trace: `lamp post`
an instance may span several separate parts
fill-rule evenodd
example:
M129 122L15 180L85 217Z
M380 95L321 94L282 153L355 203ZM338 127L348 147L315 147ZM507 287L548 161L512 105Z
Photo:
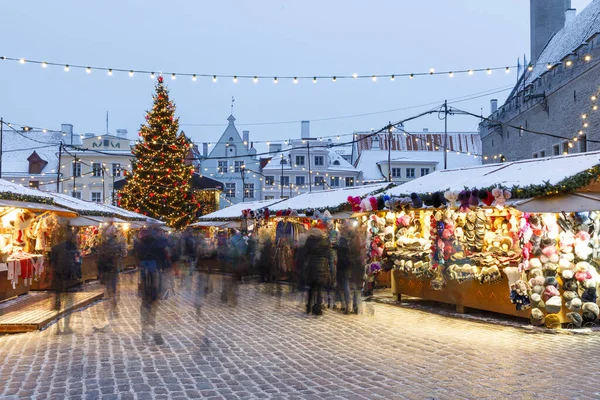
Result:
M281 154L281 158L280 162L281 166L281 170L280 187L280 199L284 198L283 197L283 189L284 185L283 180L283 164L284 166L283 159L283 154Z

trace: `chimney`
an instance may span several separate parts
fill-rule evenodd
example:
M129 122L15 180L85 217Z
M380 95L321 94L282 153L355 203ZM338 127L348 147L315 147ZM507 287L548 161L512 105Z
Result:
M275 144L271 143L270 145L269 143L269 150L268 150L271 156L274 156L274 154L280 152L282 149L282 144Z
M559 31L565 26L566 10L571 9L571 0L530 0L530 43L531 49L530 62L532 65L537 62L539 57L553 35Z
M64 136L68 137L69 144L73 144L73 125L71 124L61 124L61 132L62 132Z
M429 133L429 129L427 128L423 128L423 133Z
M127 138L128 134L128 133L127 129L117 129L116 131L117 137L122 138Z
M243 141L246 148L247 149L249 149L250 142L249 141L249 132L248 130L244 130L243 133Z
M208 143L203 143L202 145L203 147L202 154L204 157L208 157Z
M498 100L496 99L491 99L490 102L491 110L491 114L495 113L497 111L498 107Z
M576 15L576 9L572 8L570 8L565 11L565 26L569 25L572 22Z
M302 121L301 124L301 139L309 139L310 137L310 121Z

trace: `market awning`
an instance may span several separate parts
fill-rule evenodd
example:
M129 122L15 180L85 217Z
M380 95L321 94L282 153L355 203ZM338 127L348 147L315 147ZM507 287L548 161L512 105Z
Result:
M40 203L30 202L26 202L11 200L4 200L0 199L0 207L10 207L26 209L33 211L50 211L55 213L61 216L69 217L73 217L77 216L77 213L73 211L53 205Z
M226 221L201 221L188 225L191 227L220 227L227 224L229 223Z
M552 195L523 200L513 203L513 207L523 212L533 212L540 213L547 212L551 213L562 212L575 212L600 211L600 194L596 193L572 193L574 194Z
M86 216L79 216L69 220L69 225L74 226L98 226L102 223L114 222L115 223L128 223L130 222L118 218L108 217Z

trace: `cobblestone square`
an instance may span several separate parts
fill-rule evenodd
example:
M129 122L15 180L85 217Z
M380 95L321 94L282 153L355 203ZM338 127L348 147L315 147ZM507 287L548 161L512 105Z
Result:
M521 329L448 317L422 311L366 302L360 315L344 315L335 311L326 311L322 317L308 316L303 312L302 294L289 293L278 298L273 287L265 284L247 283L240 286L236 306L222 303L220 296L221 276L210 276L213 291L204 298L201 313L197 316L193 291L195 280L202 276L177 278L175 294L160 302L156 324L164 342L158 346L153 340L142 340L136 274L121 275L119 316L111 320L107 319L108 301L103 301L71 315L70 323L73 333L58 333L65 321L61 320L40 332L0 336L0 397L4 399L30 398L39 399L175 399L198 398L221 399L500 399L568 398L591 399L600 397L595 362L600 354L600 341L595 334L579 335L534 333Z

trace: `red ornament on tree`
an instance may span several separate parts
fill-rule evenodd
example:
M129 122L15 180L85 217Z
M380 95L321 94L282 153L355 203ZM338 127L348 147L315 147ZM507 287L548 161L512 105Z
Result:
M163 83L163 77L161 76L158 77L158 82L161 83Z

